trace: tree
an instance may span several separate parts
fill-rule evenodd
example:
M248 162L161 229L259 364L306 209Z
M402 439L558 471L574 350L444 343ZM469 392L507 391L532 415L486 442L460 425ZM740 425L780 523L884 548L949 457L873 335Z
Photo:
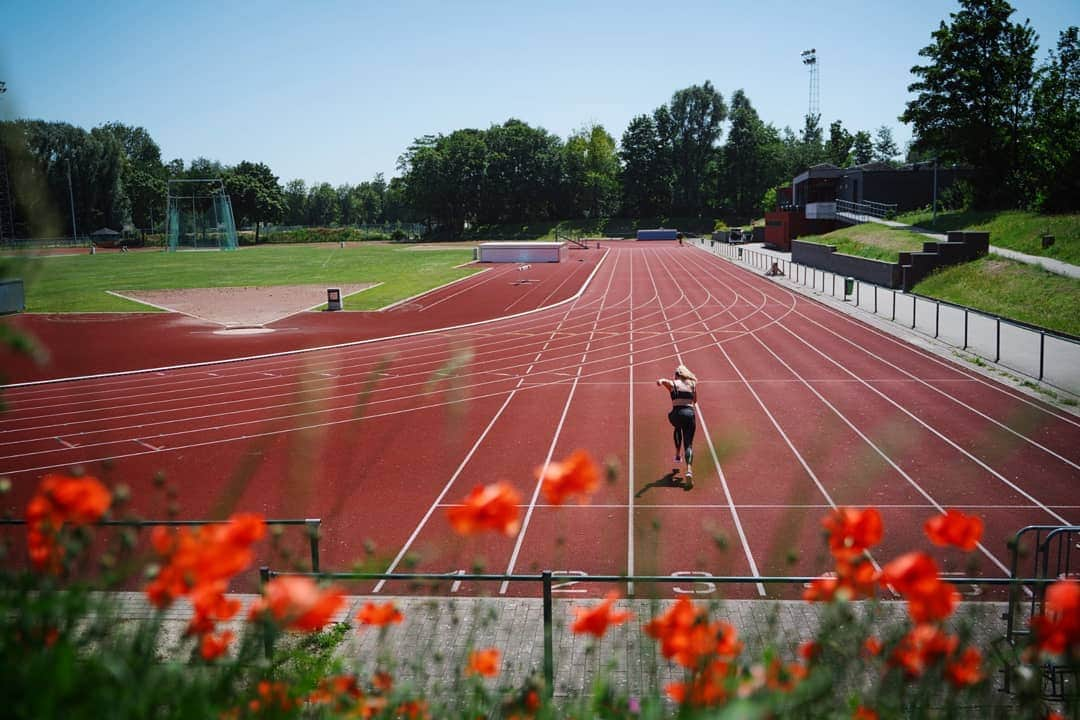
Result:
M483 140L487 147L486 170L483 174L481 220L485 222L506 222L514 220L540 220L554 217L558 208L563 157L562 140L541 128L534 128L517 119L510 119L501 125L494 125L484 133Z
M586 215L594 218L607 217L618 211L620 190L619 185L619 163L615 141L601 125L591 125L573 133L563 146L563 175L566 188L564 195L569 216L579 217Z
M1034 129L1034 149L1039 206L1043 211L1058 212L1080 209L1080 41L1077 27L1073 26L1060 33L1056 52L1051 52L1049 60L1040 70L1033 101Z
M705 188L715 184L715 173L719 166L717 162L718 149L717 145L722 133L722 124L727 116L727 107L722 96L707 80L702 86L695 85L675 92L669 106L663 106L653 113L661 142L668 146L671 156L674 184L674 203L677 210L697 213L705 208Z
M853 164L860 165L870 163L873 159L874 148L870 133L866 131L857 131L853 137L851 153Z
M121 146L123 161L120 179L124 194L130 203L131 220L137 227L151 227L156 221L164 221L167 170L161 159L160 148L145 128L128 126L114 121L98 127L93 131L112 138Z
M327 227L338 223L340 209L337 199L336 190L328 183L324 182L311 187L307 202L308 215L306 224L318 227Z
M874 145L874 159L880 162L891 165L895 165L895 159L900 153L899 148L893 139L891 127L882 124L875 132Z
M975 167L976 203L983 206L1000 205L1015 206L1025 195L1025 167L1030 163L1030 108L1036 35L1027 20L1021 25L1009 21L1014 9L1004 0L960 0L961 10L950 14L951 24L942 23L932 34L932 42L918 53L928 61L910 70L919 79L907 88L914 96L899 119L913 125L917 150L930 150L943 161L969 163Z
M829 137L825 148L827 161L838 167L847 167L851 161L851 152L855 138L844 127L839 119L830 124Z
M648 115L639 115L631 120L621 139L619 155L623 164L623 210L635 217L655 216L669 211L672 197L673 174L669 155L662 146L655 120Z
M278 220L284 215L286 207L283 192L278 179L266 164L243 161L225 173L224 182L226 190L230 197L234 213L237 218L248 223L255 223L256 229L255 242L258 243L261 223Z
M283 197L285 205L284 223L293 226L304 225L307 221L307 210L308 192L304 179L294 179L287 183L283 192Z
M723 153L724 180L723 185L725 204L735 210L738 215L748 217L761 209L760 203L767 189L781 180L780 157L781 147L777 130L762 121L742 89L733 94L730 105L730 127Z

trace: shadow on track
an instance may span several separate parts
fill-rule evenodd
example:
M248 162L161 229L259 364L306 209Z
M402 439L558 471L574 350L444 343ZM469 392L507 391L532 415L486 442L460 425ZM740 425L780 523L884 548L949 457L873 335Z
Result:
M649 490L655 488L676 488L688 491L692 490L693 484L688 482L683 478L677 477L677 471L671 471L655 481L649 483L644 486L635 494L635 498L640 498Z

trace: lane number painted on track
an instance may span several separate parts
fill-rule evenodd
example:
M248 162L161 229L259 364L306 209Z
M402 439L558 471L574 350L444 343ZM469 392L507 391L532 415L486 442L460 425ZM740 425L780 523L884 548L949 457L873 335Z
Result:
M702 581L697 581L692 588L685 588L678 586L673 586L673 591L678 594L710 594L716 592L716 587L715 583ZM695 577L710 577L711 573L700 571L678 571L672 573L673 576L690 578Z

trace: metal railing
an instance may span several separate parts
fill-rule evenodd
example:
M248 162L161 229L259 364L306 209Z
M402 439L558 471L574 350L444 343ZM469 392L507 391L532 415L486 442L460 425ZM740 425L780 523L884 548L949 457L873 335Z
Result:
M289 519L269 519L264 521L267 527L282 526L304 526L307 531L312 572L319 573L321 568L320 556L321 518L307 518L301 519L291 518ZM170 527L216 525L227 524L230 520L101 520L91 524L96 527L130 527L137 528L160 526ZM27 525L27 520L20 518L0 518L0 526L14 526Z
M731 246L703 241L699 245L717 255L766 272L775 264L789 280L835 298L851 302L852 306L970 353L979 359L988 361L1075 395L1080 394L1080 338L940 300L881 286L828 271L810 267L752 248Z
M898 207L896 203L882 203L871 201L851 201L836 199L836 212L839 217L841 213L845 213L844 218L858 223L868 222L870 218L885 219L895 215Z
M488 574L455 572L441 573L375 573L333 572L311 573L274 571L268 566L259 567L260 587L278 576L309 577L319 580L340 581L399 581L413 583L428 581L499 583L533 583L541 585L542 611L543 673L547 690L553 692L555 675L553 591L557 583L570 583L647 584L700 583L722 585L773 585L777 584L804 585L820 579L820 576L764 576L674 575L670 576L618 575L565 575L546 570L536 574ZM943 577L942 579L954 585L1014 587L1021 585L1041 586L1054 581L1046 578L993 578ZM272 648L267 637L265 648L268 656Z
M1021 613L1028 619L1044 612L1046 584L1064 578L1076 578L1080 570L1080 526L1031 525L1021 529L1010 544L1011 551L1010 574L1015 578L1020 570L1021 559L1027 560L1027 573L1040 580L1039 584L1028 588L1029 599L1022 599L1020 591L1026 587L1018 584L1010 588L1005 640L1015 648L1019 640L1030 636L1030 629L1017 628L1017 620ZM1075 668L1064 667L1047 660L1042 666L1042 694L1049 699L1060 700L1064 698L1066 689L1080 681ZM1011 687L1011 676L1006 672L1004 688L1007 692Z

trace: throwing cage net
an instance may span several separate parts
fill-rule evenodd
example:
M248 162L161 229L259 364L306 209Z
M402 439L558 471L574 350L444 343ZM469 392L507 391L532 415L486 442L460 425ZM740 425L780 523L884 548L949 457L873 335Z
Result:
M168 250L173 251L181 249L211 249L232 250L238 247L237 234L230 200L220 179L196 179L192 180L168 180L166 227Z

